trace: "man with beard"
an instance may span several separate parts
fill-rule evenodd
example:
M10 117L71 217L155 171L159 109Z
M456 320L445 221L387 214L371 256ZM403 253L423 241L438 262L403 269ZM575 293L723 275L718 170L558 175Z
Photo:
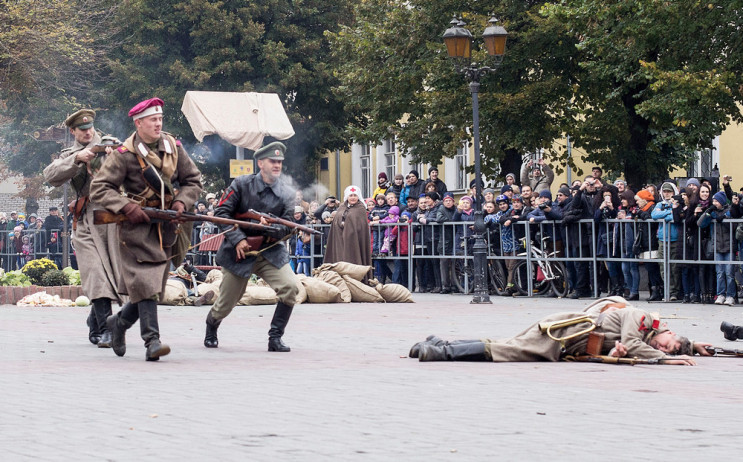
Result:
M92 149L103 141L94 128L95 112L89 109L81 109L67 118L65 123L75 140L73 146L61 152L58 158L44 169L44 179L53 186L58 187L69 181L76 195L76 200L72 203L73 223L73 232L72 239L78 259L82 288L87 297L92 300L92 307L86 322L89 328L89 341L101 348L111 348L111 334L106 324L106 318L112 314L111 302L118 299L119 259L118 230L115 224L97 226L93 224L93 211L102 208L100 204L90 198L91 183L101 167L107 155L103 153L94 153ZM47 231L63 229L62 220L58 218ZM56 238L56 249L62 240L59 231Z

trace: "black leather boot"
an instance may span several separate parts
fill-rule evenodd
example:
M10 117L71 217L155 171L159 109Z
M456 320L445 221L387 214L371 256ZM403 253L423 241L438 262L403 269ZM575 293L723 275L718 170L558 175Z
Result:
M157 361L161 357L170 353L170 347L160 342L159 326L157 312L157 303L153 300L143 300L138 303L140 322L141 337L145 341L146 353L146 361Z
M118 313L107 318L107 326L112 335L111 346L117 356L124 356L126 351L126 344L125 340L126 330L130 328L139 316L136 304L126 303Z
M89 340L92 344L97 345L100 340L101 335L99 329L96 319L95 314L94 307L91 306L91 309L88 317L87 318L86 323L89 328Z
M452 345L457 345L469 343L481 343L481 340L477 339L469 340L461 340L445 341L438 337L434 335L429 335L425 341L416 343L410 350L409 355L410 358L419 358L420 348L423 343L430 344L435 346Z
M218 328L222 321L221 319L219 320L214 319L210 311L206 319L206 332L204 342L204 346L208 348L218 348L218 339L217 334Z
M268 342L268 351L283 352L288 352L292 350L289 347L283 343L281 338L291 315L293 307L287 305L282 302L278 302L271 322L271 326L268 332L269 339Z
M111 300L107 298L101 298L93 300L93 309L95 313L95 316L99 331L101 334L100 340L97 344L99 348L110 348L111 346L112 338L111 333L107 326L107 318L112 315Z
M652 291L651 296L646 300L649 301L658 301L662 300L663 296L662 297L661 290L662 288L659 286L654 286L653 288L652 286Z
M428 343L421 344L419 355L419 361L490 361L491 358L487 351L485 343L478 341L476 342L436 346Z
M739 339L743 339L743 328L740 326L736 326L729 322L725 321L721 322L720 330L724 333L724 337L726 340L735 341Z

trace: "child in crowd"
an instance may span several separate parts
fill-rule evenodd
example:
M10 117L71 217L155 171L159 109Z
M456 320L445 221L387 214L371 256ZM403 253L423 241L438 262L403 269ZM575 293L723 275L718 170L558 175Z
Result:
M496 199L498 210L490 222L491 227L500 227L500 243L499 254L505 256L511 256L515 255L515 246L513 232L513 225L512 216L513 208L511 207L509 198L505 195L499 195ZM513 271L518 260L512 259L505 260L507 272L507 285L506 289L508 293L512 294L516 291L513 282Z
M453 216L452 221L457 222L474 222L475 215L472 206L473 201L471 197L467 196L463 196L460 200L456 211ZM463 225L465 226L457 227L455 234L455 240L458 249L465 249L468 240L467 238L472 234L473 226ZM471 246L467 246L468 251Z
M385 255L389 253L391 247L394 242L396 237L394 232L396 227L388 226L384 228L384 237L382 245L380 249L380 253ZM397 223L399 218L400 212L398 206L393 206L389 208L387 217L384 218L379 221L381 223Z
M374 225L378 224L382 219L386 218L390 207L386 202L386 196L383 194L377 194L375 197L375 205L372 210L368 212L368 217L371 224ZM372 226L372 251L373 255L377 255L380 253L380 249L383 238L383 230L378 226Z

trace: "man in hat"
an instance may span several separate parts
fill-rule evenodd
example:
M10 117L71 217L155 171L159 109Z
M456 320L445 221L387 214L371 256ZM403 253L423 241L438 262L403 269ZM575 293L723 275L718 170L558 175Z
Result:
M183 260L189 243L190 229L180 229L179 221L155 223L142 210L143 206L175 211L177 216L191 209L202 191L201 175L179 141L162 130L163 118L163 100L154 97L136 105L128 112L137 130L115 151L108 147L108 158L91 184L91 199L112 212L126 215L127 220L119 226L121 253L119 293L128 295L129 300L117 314L109 317L106 323L112 332L112 346L118 357L126 353L125 333L139 318L141 335L146 347L145 360L155 361L170 352L170 347L160 342L157 303L165 289L171 259L178 262Z
M83 291L92 302L91 310L87 319L89 330L89 341L101 348L111 348L111 334L106 324L106 318L112 314L111 302L120 300L118 292L119 264L118 230L115 224L95 226L93 222L93 211L102 208L100 204L90 200L90 185L107 156L105 153L93 153L93 147L103 142L94 127L95 112L89 109L82 109L69 116L64 122L74 139L74 144L60 153L58 158L44 169L44 179L53 186L58 187L69 181L77 197L69 206L73 215L73 243L77 257ZM57 262L65 242L62 236L63 223L55 208L54 212L50 211L50 215L56 218L46 226L48 243L55 250Z
M429 178L426 182L424 186L425 191L425 185L430 183L434 184L435 188L439 195L439 197L443 197L444 193L448 191L446 184L439 178L439 172L437 166L431 166L428 170Z
M408 195L405 197L413 196L418 197L425 192L425 186L424 182L420 180L419 174L417 170L411 170L408 175L408 185L410 186Z
M213 193L208 193L206 196L207 205L207 209L213 211L216 207L216 195Z
M253 236L249 231L241 228L230 230L231 226L221 226L222 231L228 231L216 257L217 263L222 266L223 276L218 297L207 316L204 344L207 348L218 348L217 330L223 319L229 315L242 296L252 274L259 276L276 292L279 300L275 309L268 333L268 352L290 352L290 348L282 342L282 337L291 315L297 294L296 278L289 264L289 252L281 240L290 233L290 228L274 224L271 233L258 240L258 244L250 244L248 239ZM294 210L295 191L280 177L286 148L281 142L273 142L257 150L254 155L258 165L258 173L237 177L225 191L216 208L215 216L229 218L251 209L277 216L291 221Z
M380 172L378 175L378 184L373 193L372 197L376 198L379 194L386 195L386 192L389 187L389 183L387 175L385 172Z
M432 335L412 347L409 356L424 361L482 361L505 362L560 361L572 356L599 355L620 358L625 357L655 361L668 365L696 365L692 357L696 353L705 356L711 356L704 348L711 344L692 341L669 330L654 314L618 303L609 303L604 311L553 314L534 324L516 336L505 340L465 340L445 341ZM559 342L549 337L543 328L555 322L564 324L555 326L550 332ZM591 323L595 324L595 328L589 333ZM572 324L568 320L583 319ZM597 343L588 340L593 336Z
M657 236L659 243L659 258L663 258L664 253L669 252L670 259L683 259L683 245L682 247L683 233L678 224L674 223L673 210L674 206L679 207L678 200L674 204L673 196L678 195L678 190L675 184L669 181L662 183L661 190L662 200L655 205L651 214L652 219L662 221L658 227ZM675 301L683 297L683 292L681 282L681 273L679 265L675 263L670 263L670 275L665 274L665 270L664 265L661 265L661 278L668 278L670 288L669 301Z
M63 220L59 216L59 211L57 207L53 206L49 208L49 215L45 218L43 226L46 236L46 247L51 258L60 269L62 266L61 258L62 254L62 249L60 236L63 230L64 224Z
M535 166L533 160L523 163L521 169L521 186L529 185L533 192L537 193L537 194L543 190L550 190L552 182L554 181L554 173L550 166L542 159L539 160Z

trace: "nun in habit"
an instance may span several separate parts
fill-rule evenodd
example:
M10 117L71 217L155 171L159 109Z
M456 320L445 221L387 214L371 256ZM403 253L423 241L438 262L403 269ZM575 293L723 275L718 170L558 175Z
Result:
M337 211L331 225L324 259L324 263L346 262L370 267L372 263L371 254L370 230L368 222L366 207L360 197L360 189L353 185L347 187L344 192L344 201Z

